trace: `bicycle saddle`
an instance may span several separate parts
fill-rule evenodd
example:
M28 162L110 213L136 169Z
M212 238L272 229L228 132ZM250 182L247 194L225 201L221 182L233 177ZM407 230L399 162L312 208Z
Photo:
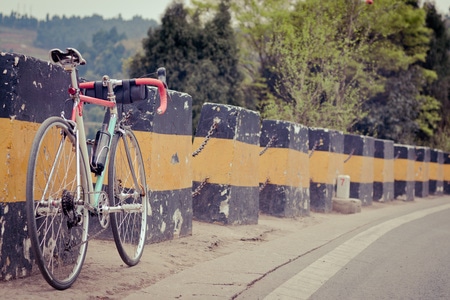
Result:
M58 63L62 65L69 64L84 65L86 62L82 57L78 50L77 50L73 48L66 48L67 52L63 52L62 50L58 49L53 49L49 51L50 60L54 63Z

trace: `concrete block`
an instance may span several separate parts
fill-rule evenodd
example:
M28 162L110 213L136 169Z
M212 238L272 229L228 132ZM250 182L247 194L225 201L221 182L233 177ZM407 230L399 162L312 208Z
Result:
M383 202L392 201L394 198L394 141L375 139L374 146L374 171L373 194L373 200Z
M0 53L0 165L0 184L1 188L0 197L0 280L8 280L30 275L33 264L27 230L25 206L25 187L28 160L31 144L40 122L44 120L50 115L60 115L60 111L70 112L70 107L66 103L69 78L63 70L31 57L12 53Z
M192 97L187 94L175 91L169 91L170 99L165 114L159 115L154 113L159 104L157 88L149 87L148 101L141 101L122 106L125 111L132 111L132 127L139 141L145 164L151 209L148 227L148 242L158 242L168 240L178 237L192 235L192 221L193 217L192 202Z
M345 199L341 198L333 198L332 201L333 211L335 211L344 214L352 214L361 212L361 208L362 204L361 200L352 198Z
M415 156L416 158L414 166L415 182L415 195L418 197L427 197L429 194L429 183L430 153L430 149L427 147L415 147Z
M336 190L336 180L338 175L344 174L342 154L344 149L344 138L342 132L319 128L309 128L309 156L310 178L310 200L311 210L318 212L331 212L332 208L332 198L335 194Z
M285 121L269 120L264 120L262 124L260 143L260 165L259 172L260 176L259 183L260 188L259 199L260 211L272 215L283 217L293 217L309 215L309 167L308 144L308 128L302 125Z
M196 219L207 222L216 222L233 225L256 224L258 221L259 205L259 161L260 117L258 113L244 108L221 104L205 103L202 108L200 119L193 145L193 212Z
M413 201L415 197L415 183L414 164L416 156L415 155L415 150L413 146L394 144L394 155L395 153L394 162L394 197L401 199L405 201Z
M444 187L443 188L444 174L444 154L441 150L435 149L430 149L429 184L429 191L430 195L442 195Z
M346 134L344 136L344 155L346 155L344 162L344 173L350 176L351 180L350 187L350 198L360 199L363 205L371 205L373 198L374 166L374 139L370 137Z
M444 194L446 194L446 195L450 194L450 153L448 152L444 152L443 155L443 184Z

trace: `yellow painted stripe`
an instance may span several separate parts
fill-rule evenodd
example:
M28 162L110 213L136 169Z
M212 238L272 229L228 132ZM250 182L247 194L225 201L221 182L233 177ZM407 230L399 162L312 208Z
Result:
M443 167L443 179L446 181L450 181L450 164L444 164Z
M358 183L373 183L374 179L374 166L373 157L369 157L353 155L344 163L344 174L350 176L350 181Z
M211 138L205 147L197 156L192 158L193 172L193 180L201 182L207 178L209 183L222 184L229 184L234 186L249 187L255 187L259 185L259 146L253 145L230 139L223 139ZM197 150L204 140L204 138L195 138L191 150Z
M386 178L385 177L386 172L385 171L385 160L381 158L374 158L374 181L377 182L385 182Z
M311 180L316 183L334 184L334 178L330 175L331 171L333 162L331 153L326 151L314 151L309 159L309 172Z
M395 180L404 181L414 181L414 176L415 178L414 171L414 160L402 159L398 158L400 159L395 159L394 164L394 176Z
M429 167L430 167L428 162L424 162L416 161L414 163L414 167L415 181L426 182L429 180Z
M311 156L309 160L309 166L310 177L311 181L318 183L335 184L338 175L345 174L344 169L344 160L349 156L339 153L330 152L324 151L314 151Z
M443 180L444 178L444 165L442 164L438 164L437 171L438 180Z
M305 153L291 149L285 148L268 148L264 154L260 156L260 169L259 182L264 183L268 179L271 184L287 186L309 188L309 158L307 153ZM260 148L262 151L264 148Z
M184 135L175 135L161 134L139 131L135 131L142 153L145 167L148 188L153 191L162 191L191 188L192 186L192 170L191 165L192 137Z
M394 182L394 159L386 159L384 160L385 166L384 172L385 174L385 182Z
M438 163L431 163L430 161L429 166L429 179L432 180L438 180L440 179L438 175Z
M26 177L28 160L32 142L36 132L40 124L30 122L0 118L0 157L3 166L0 169L0 202L20 202L25 201L26 185Z

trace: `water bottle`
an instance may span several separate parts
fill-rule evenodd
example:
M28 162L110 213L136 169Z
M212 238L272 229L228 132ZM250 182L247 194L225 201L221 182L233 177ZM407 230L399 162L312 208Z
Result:
M92 150L91 162L90 167L91 167L91 171L97 175L101 175L104 169L108 153L111 136L107 129L107 124L103 124L102 128L103 129L97 132L96 136Z

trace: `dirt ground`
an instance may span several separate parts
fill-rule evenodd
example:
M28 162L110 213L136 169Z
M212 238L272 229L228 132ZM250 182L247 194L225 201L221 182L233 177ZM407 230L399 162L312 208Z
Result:
M51 299L57 296L63 299L120 299L140 289L151 285L166 277L179 272L196 264L209 260L240 250L247 250L269 241L309 226L313 226L325 222L331 218L343 218L347 216L336 213L325 214L311 213L309 217L295 218L278 218L260 214L258 225L232 226L205 223L193 221L193 235L146 246L141 262L136 266L130 268L122 262L112 241L94 240L89 243L86 260L80 275L75 283L70 289L63 291L57 291L48 285L38 271L32 276L7 282L0 282L1 299ZM364 207L363 210L385 208L392 205L404 205L404 201L395 201L389 204L375 203L369 207Z

